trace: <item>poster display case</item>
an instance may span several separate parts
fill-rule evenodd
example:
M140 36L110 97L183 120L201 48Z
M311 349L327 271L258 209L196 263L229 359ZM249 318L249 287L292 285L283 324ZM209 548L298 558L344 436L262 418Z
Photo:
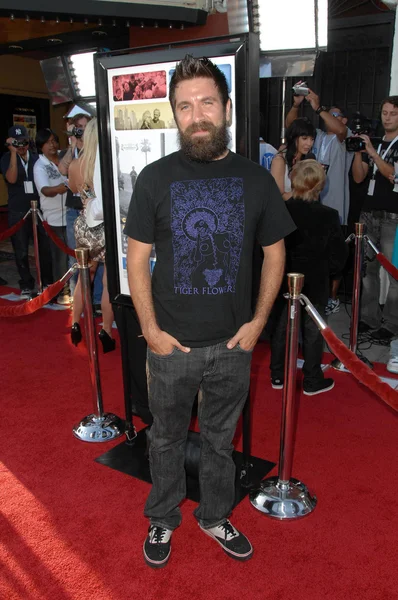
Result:
M131 306L127 276L127 238L123 231L135 183L139 174L146 165L178 150L178 132L169 100L169 84L177 62L187 54L210 58L225 73L232 103L232 118L229 127L231 150L258 162L259 68L258 37L254 34L239 35L160 46L98 54L95 58L95 68L100 140L100 152L103 192L109 291L112 303ZM151 259L151 268L156 262L156 251L154 247Z

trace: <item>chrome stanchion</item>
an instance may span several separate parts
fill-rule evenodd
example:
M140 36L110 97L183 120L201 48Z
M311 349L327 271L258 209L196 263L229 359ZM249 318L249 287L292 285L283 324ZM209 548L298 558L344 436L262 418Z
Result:
M41 294L43 290L41 275L40 261L39 248L38 237L38 233L37 229L38 225L37 214L38 216L38 201L32 199L31 203L31 208L33 231L33 237L34 249L36 272L36 277L37 283L38 293Z
M361 278L362 268L363 246L365 225L362 223L355 223L355 246L354 267L353 286L352 307L352 311L350 327L350 333L349 348L355 355L357 351L358 326L359 322L360 298ZM330 363L332 367L337 370L345 370L343 363L337 358Z
M272 477L263 481L258 489L251 491L249 495L250 501L255 508L270 517L282 520L299 518L305 516L314 510L317 501L315 496L311 496L305 484L291 477L296 422L295 415L296 409L295 405L298 341L300 318L300 296L304 281L304 275L297 273L288 273L288 280L289 291L288 300L288 321L286 337L286 344L283 401L278 477Z
M76 256L80 273L84 306L84 315L86 342L88 351L90 374L94 405L94 413L87 416L78 424L74 426L73 431L74 435L80 440L88 442L105 442L116 438L120 436L124 433L125 425L124 421L117 416L111 413L103 413L103 407L102 394L98 360L97 339L96 340L94 319L92 309L90 272L88 260L89 256L88 250L80 248L76 250Z

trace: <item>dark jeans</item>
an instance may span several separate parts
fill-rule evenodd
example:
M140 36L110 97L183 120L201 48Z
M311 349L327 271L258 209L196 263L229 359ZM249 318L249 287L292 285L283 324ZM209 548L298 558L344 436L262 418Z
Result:
M184 467L186 441L195 397L199 389L198 420L200 429L201 449L199 469L200 503L194 513L196 518L203 527L209 528L220 524L231 512L235 497L235 467L232 457L233 447L232 442L238 420L248 394L250 378L251 352L246 352L237 347L229 351L224 343L201 348L192 348L189 354L176 349L168 356L159 356L148 350L147 364L149 407L153 416L153 423L149 432L150 447L149 454L153 485L145 507L145 515L150 518L151 524L173 529L180 525L181 517L179 505L186 495L186 479Z
M321 366L324 344L322 335L312 319L305 310L301 306L301 316L302 350L304 358L303 373L306 386L315 385L325 378ZM271 337L271 377L284 380L287 319L288 301L283 299L279 299L275 305L276 317L276 323L274 331ZM313 303L315 307L322 316L324 316L325 305Z
M53 275L54 281L58 281L68 270L68 255L66 254L51 241L51 249L52 263ZM51 225L53 232L67 245L66 230L66 226L55 226ZM69 283L66 283L61 293L62 294L69 294Z
M30 270L29 261L29 242L33 239L32 218L30 214L26 219L22 228L11 237L12 244L15 255L16 264L20 279L19 282L20 289L33 289L35 284L35 280ZM49 285L52 281L52 269L50 243L47 235L39 219L38 228L38 238L41 276L43 285ZM8 210L8 224L10 228L17 223L25 216L26 212Z

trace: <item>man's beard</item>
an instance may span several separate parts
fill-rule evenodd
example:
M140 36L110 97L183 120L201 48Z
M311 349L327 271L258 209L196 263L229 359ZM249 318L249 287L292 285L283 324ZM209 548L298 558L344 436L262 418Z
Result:
M191 160L199 162L210 162L215 160L224 154L227 149L230 137L227 128L226 120L224 119L222 124L218 127L207 121L202 121L191 125L183 132L178 128L178 136L181 149L186 156ZM209 136L192 136L192 134L199 131L209 131Z

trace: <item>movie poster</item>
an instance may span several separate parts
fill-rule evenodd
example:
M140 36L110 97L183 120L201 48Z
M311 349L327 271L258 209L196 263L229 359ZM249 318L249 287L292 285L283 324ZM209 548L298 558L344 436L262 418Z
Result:
M120 293L129 295L126 258L127 246L127 237L123 234L123 230L136 179L143 168L150 163L178 150L177 128L169 101L169 84L176 65L174 62L110 69L107 74L110 103L112 155L114 157L113 164L114 193L116 202L115 211L117 226L117 234L120 288ZM235 55L210 58L214 63L218 65L226 77L232 102L232 123L230 127L230 149L234 151L236 146L235 115ZM156 258L154 248L151 258L151 268Z

